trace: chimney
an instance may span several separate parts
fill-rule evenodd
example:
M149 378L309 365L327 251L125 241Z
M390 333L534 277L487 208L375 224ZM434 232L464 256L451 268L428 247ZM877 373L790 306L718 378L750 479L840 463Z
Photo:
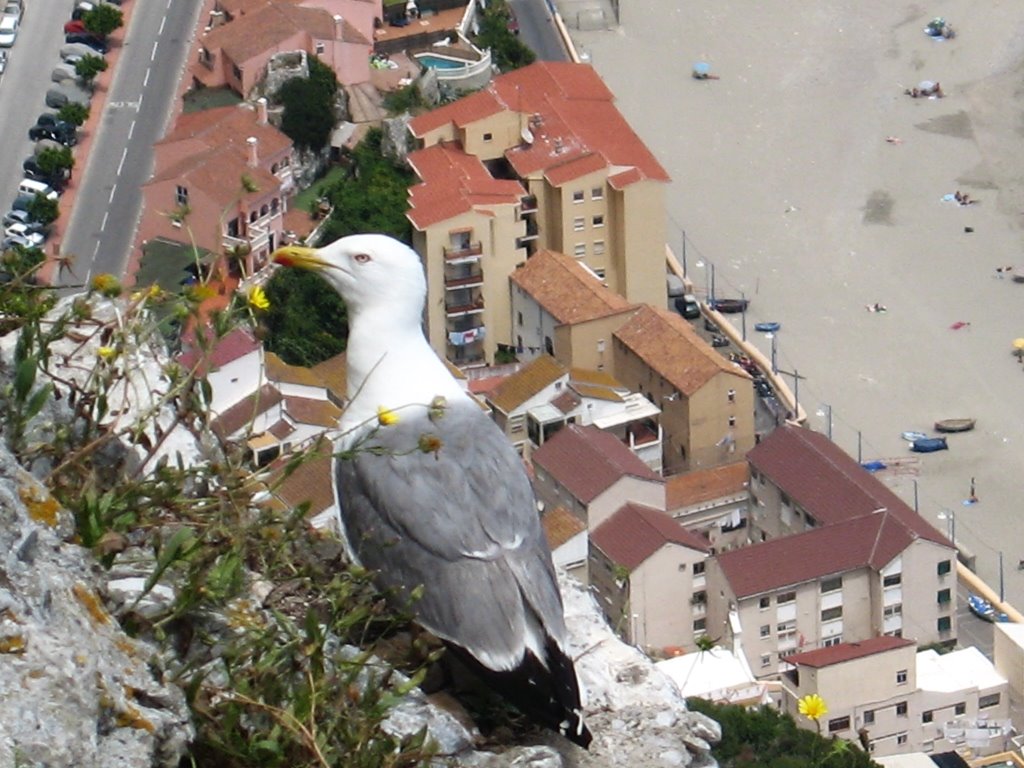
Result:
M343 27L344 21L342 16L336 13L333 17L334 22L335 34L335 40L341 40L343 36Z
M264 126L268 124L268 103L266 98L262 97L257 100L257 123Z
M248 146L248 152L249 156L248 161L248 165L253 168L257 167L259 163L258 150L258 139L251 136L247 138L246 142Z

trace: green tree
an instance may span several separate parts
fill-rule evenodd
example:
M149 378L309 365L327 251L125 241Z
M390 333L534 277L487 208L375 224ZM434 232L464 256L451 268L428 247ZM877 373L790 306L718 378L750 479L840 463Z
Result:
M492 61L501 71L506 72L531 64L536 60L536 56L509 28L511 12L505 0L491 0L483 12L478 33L474 41L478 47L491 50Z
M59 206L57 201L48 198L41 194L37 194L27 205L27 212L33 219L44 225L48 225L57 219L59 215Z
M74 159L70 148L66 147L58 148L46 148L39 152L36 158L38 164L43 173L51 177L63 177L66 170L70 176L70 171L74 165Z
M101 56L92 54L88 54L75 62L75 71L79 78L86 84L91 86L96 76L108 68L108 62Z
M41 249L32 247L25 247L18 245L14 245L2 254L0 261L5 272L18 276L26 276L36 269L44 260L45 256Z
M57 117L61 120L77 127L83 125L89 114L89 106L73 102L69 102L58 110Z
M315 273L299 270L277 270L264 289L270 304L265 319L268 334L264 340L265 348L273 352L292 365L312 366L344 351L348 333L346 309L337 292Z
M326 146L335 124L334 102L338 87L334 72L315 57L309 57L309 76L288 79L279 90L275 98L284 105L281 129L299 147L317 151Z
M106 38L109 34L123 25L123 13L118 7L108 3L102 3L85 13L82 20L85 28L88 32L101 38Z

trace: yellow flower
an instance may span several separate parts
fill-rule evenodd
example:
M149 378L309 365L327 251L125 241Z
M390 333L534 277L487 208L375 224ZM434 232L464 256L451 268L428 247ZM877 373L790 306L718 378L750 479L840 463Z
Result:
M819 694L809 694L798 700L799 712L811 720L816 722L828 713L827 706Z
M249 290L248 297L248 302L251 307L258 310L267 310L270 306L270 302L261 286L255 285Z
M390 426L398 423L399 419L398 415L393 411L388 409L383 406L378 406L377 413L378 421L381 426Z
M196 303L200 303L216 296L218 291L212 286L205 283L200 283L185 289L187 298Z
M118 279L114 276L110 274L104 273L94 277L91 284L92 289L97 291L103 295L111 298L120 295L122 287Z
M109 360L113 358L118 354L115 348L106 346L100 346L97 351L99 357L105 360Z

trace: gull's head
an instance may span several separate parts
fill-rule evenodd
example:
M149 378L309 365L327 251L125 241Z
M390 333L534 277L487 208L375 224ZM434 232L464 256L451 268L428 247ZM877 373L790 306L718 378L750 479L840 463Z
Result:
M418 325L427 289L419 256L406 245L388 236L376 234L360 234L341 238L322 248L311 248L300 246L285 246L276 250L272 256L273 261L283 266L301 268L316 272L338 291L352 314L386 305L392 313L406 308L414 315Z

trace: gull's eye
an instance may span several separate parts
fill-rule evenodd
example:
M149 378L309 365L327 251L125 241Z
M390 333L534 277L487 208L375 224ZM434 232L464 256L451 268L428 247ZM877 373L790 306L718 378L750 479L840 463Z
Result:
M364 253L357 253L354 257L355 261L360 264L365 264L370 262L371 258L368 254Z

